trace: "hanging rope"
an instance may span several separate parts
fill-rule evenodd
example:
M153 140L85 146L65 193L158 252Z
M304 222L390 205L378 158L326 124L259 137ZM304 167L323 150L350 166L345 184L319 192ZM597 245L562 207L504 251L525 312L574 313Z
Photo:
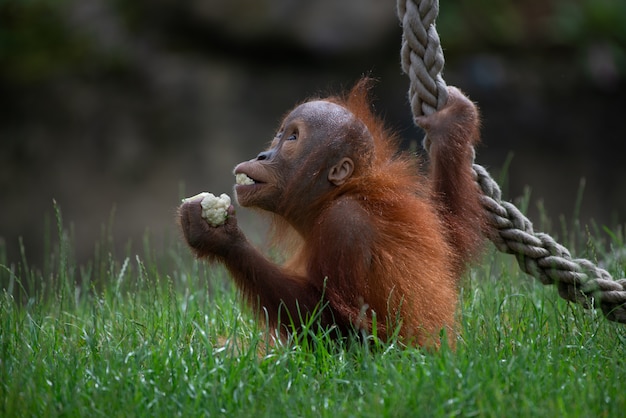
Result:
M442 72L444 64L444 57L436 27L435 22L438 15L439 5L438 1L421 1L418 6L412 1L406 1L398 0L398 13L403 29L403 35L401 51L401 61L402 69L410 78L409 98L414 117L431 114L440 109L446 104L448 97L447 86L442 76Z
M586 308L599 308L609 320L626 323L626 279L614 280L607 271L598 267L588 260L572 258L568 250L547 234L533 231L532 223L512 204L501 200L501 190L484 167L474 163L473 168L476 180L483 194L481 198L494 232L490 237L498 250L515 256L522 270L547 285L556 284L560 297L580 304ZM435 24L439 9L439 0L397 0L398 16L403 28L401 55L402 69L410 78L409 100L414 117L431 114L444 107L448 97L446 84L442 76L444 58Z

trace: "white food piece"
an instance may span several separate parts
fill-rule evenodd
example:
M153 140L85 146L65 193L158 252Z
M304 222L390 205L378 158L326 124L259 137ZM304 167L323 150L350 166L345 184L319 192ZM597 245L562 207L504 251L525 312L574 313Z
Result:
M210 193L206 192L202 192L198 194L188 198L184 198L182 199L182 203L184 203L196 200L200 200L207 196Z
M244 173L239 173L237 174L236 175L236 184L239 185L251 185L255 183L253 179L252 179Z
M217 197L210 193L203 197L201 203L202 209L202 217L212 226L217 226L222 225L226 222L228 208L231 204L231 200L229 196L224 193Z
M200 200L200 204L202 207L202 212L201 216L212 226L216 227L224 224L226 220L228 209L231 204L231 199L227 194L223 193L219 197L207 192L203 192L189 198L183 199L183 203L187 202Z

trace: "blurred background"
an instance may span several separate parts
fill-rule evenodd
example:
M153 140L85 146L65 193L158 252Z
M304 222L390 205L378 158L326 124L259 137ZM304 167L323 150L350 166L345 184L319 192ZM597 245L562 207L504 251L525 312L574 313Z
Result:
M348 87L365 73L377 78L375 109L400 133L407 148L421 140L423 134L414 126L407 101L408 78L401 73L399 62L401 31L395 13L395 2L376 0L0 0L0 240L10 263L20 260L18 237L22 237L29 263L39 264L45 255L44 236L55 233L53 199L58 203L75 241L78 262L89 258L108 224L118 249L140 247L147 230L156 248L178 238L174 214L181 197L204 191L232 193L232 169L238 162L252 158L270 141L283 114L306 96L335 92ZM626 220L626 2L622 0L478 0L470 1L442 1L438 26L446 57L445 81L462 89L482 108L483 142L477 159L501 180L507 198L514 199L530 186L532 202L543 202L548 214L612 227ZM579 214L574 212L582 178L586 184ZM245 228L254 229L254 221L241 209ZM539 213L534 204L529 207L531 219L539 221Z

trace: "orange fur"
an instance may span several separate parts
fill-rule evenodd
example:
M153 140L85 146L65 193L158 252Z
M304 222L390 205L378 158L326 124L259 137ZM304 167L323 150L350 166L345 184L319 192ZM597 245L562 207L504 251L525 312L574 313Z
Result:
M270 326L285 332L289 316L296 327L322 302L328 305L318 318L322 327L334 326L342 335L361 330L372 333L375 322L378 336L388 340L397 328L402 343L438 347L440 330L446 330L454 346L455 316L458 278L480 248L483 220L480 209L479 194L471 173L471 147L478 142L478 114L472 103L456 90L451 90L449 105L436 114L421 120L432 141L431 180L419 175L418 159L400 151L397 139L372 112L368 97L369 80L362 80L346 95L308 102L289 113L270 147L256 158L236 166L235 173L248 175L255 181L254 185L236 187L240 204L274 213L274 240L279 243L289 237L288 261L281 266L272 263L248 243L231 215L223 227L209 228L199 218L199 212L192 202L182 204L180 211L181 225L187 241L197 255L224 262L249 303ZM339 166L340 176L326 176L337 172Z

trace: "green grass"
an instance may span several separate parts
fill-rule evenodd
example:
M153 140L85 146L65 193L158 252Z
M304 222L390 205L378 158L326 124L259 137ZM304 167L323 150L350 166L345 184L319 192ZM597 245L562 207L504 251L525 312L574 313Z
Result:
M3 290L0 296L0 417L27 416L190 416L203 416L426 417L515 416L622 417L626 408L623 384L626 380L626 326L609 322L601 316L559 299L553 287L544 287L520 272L511 257L491 254L464 281L459 312L461 331L456 352L425 353L417 349L399 349L393 344L374 347L361 345L337 346L320 337L314 350L293 344L263 352L264 334L237 301L236 293L223 270L195 262L179 242L172 243L165 254L156 254L146 239L141 257L128 253L118 259L110 254L110 238L97 246L93 260L84 267L73 262L71 242L59 226L60 242L49 247L53 256L41 272L29 267L26 260L10 264L0 251L0 277ZM621 244L621 231L609 233L609 245L598 234L584 239L597 257L607 253L606 246ZM623 278L623 265L614 261L610 271Z

